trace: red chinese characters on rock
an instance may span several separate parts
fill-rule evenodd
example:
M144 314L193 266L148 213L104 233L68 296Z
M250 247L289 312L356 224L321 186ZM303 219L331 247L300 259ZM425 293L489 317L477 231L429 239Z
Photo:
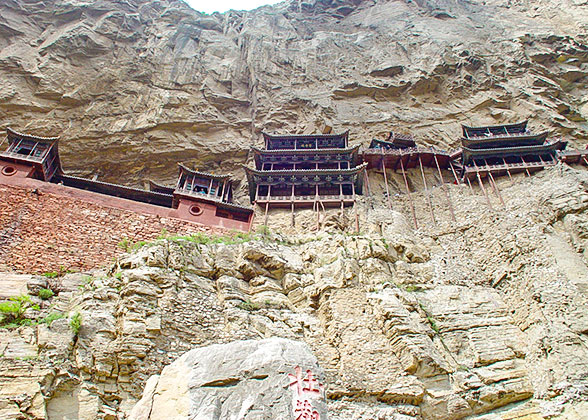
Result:
M291 381L289 387L293 389L293 407L295 418L295 420L320 420L320 414L316 411L312 405L312 399L321 398L324 388L322 384L315 378L311 370L306 370L304 377L300 366L295 367L295 374L290 374L288 375Z

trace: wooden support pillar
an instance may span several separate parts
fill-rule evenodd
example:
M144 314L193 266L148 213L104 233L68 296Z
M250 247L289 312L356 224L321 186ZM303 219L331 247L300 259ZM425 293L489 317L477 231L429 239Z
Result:
M211 179L209 184L208 193L207 195L210 196L211 194L213 182L213 179Z
M418 226L416 216L415 208L412 199L405 171L403 162L401 156L400 161L400 163L404 180L408 197L410 203L413 220L415 227L415 229L418 229Z
M455 180L456 180L457 184L458 185L462 184L461 183L459 179L456 174L456 172L454 168L452 163L450 161L449 163L450 167Z
M503 157L503 162L507 173L511 182L511 184L513 180L510 172L508 168L508 165L505 159Z
M386 170L385 159L386 158L382 157L382 167L384 176L386 191L387 197L387 201L389 209L392 209L391 201L390 196L389 188L388 184Z
M588 159L587 161L586 157L582 156L582 158L585 164L588 165Z
M493 189L495 193L498 197L499 198L502 205L504 206L505 204L497 185L491 172L488 172Z
M316 220L317 224L316 226L317 232L320 228L320 222L319 203L318 184L316 184L315 187L315 195L316 215Z
M482 190L490 209L493 209L490 199L483 184L481 177L477 168L476 166L476 175L480 186Z
M424 172L422 164L422 160L420 154L418 154L418 159L423 182L425 191L432 220L434 224L436 224L430 193L428 189Z
M521 159L524 165L525 165L525 169L526 173L530 178L531 176L531 175L527 167L526 168L526 163L521 155Z
M255 217L255 210L252 214L251 218L249 222L248 231L248 233L252 233L251 232L253 226L253 224Z
M221 195L221 201L224 201L224 198L226 186L227 183L226 178L223 182L223 185Z
M295 193L295 188L294 184L292 184L291 195L291 225L294 226L295 226L295 215L294 211L295 205L295 198L294 191Z
M356 200L355 184L353 182L351 183L352 189L353 205L354 209L355 223L355 227L356 233L359 233L359 216L358 216Z
M473 196L474 194L473 188L472 186L469 178L466 174L466 179L470 189L470 193L471 192Z
M371 196L371 189L370 185L369 180L367 169L368 168L364 168L364 176L365 182L367 189L368 196Z
M268 227L267 226L268 218L269 202L268 200L266 203L265 209L264 220L264 226Z
M449 191L446 186L444 180L440 166L436 155L433 155L440 178L441 182L441 187L445 195L448 202L451 215L454 222L456 221L456 219L451 199Z

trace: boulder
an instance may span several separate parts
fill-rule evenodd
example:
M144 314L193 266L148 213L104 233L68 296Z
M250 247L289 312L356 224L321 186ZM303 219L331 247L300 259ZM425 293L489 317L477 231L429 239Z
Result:
M180 419L216 420L227 419L266 419L270 420L300 418L327 420L325 393L322 383L324 376L316 359L306 344L281 338L271 338L263 340L247 340L208 346L191 350L163 369L161 375L152 376L147 382L142 399L135 405L130 415L130 420Z

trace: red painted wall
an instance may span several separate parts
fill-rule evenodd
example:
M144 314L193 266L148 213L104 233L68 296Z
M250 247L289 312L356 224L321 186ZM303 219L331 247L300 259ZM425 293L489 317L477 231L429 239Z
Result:
M196 222L211 226L219 227L227 229L231 229L245 231L249 230L249 222L245 222L229 218L217 216L217 206L211 203L201 202L195 202L185 198L181 198L177 210L177 217L188 220L192 220Z
M164 228L171 234L187 234L201 232L212 234L228 233L222 229L214 228L169 217L170 209L107 196L21 177L20 173L9 177L0 174L0 266L20 272L37 273L64 270L84 270L110 264L113 258L124 252L117 244L125 237L131 242L154 240ZM154 214L146 210L163 213Z

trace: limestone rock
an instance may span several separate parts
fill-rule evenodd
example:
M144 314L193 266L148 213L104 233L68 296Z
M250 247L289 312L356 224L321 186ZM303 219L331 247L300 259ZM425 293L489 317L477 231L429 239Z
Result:
M190 351L168 366L158 375L148 379L143 397L133 409L129 418L133 420L142 420L170 418L179 419L290 419L313 411L319 414L321 419L328 419L324 391L318 384L324 377L316 359L305 344L284 339L274 338L258 341L241 341L199 348ZM307 386L311 391L303 392Z

